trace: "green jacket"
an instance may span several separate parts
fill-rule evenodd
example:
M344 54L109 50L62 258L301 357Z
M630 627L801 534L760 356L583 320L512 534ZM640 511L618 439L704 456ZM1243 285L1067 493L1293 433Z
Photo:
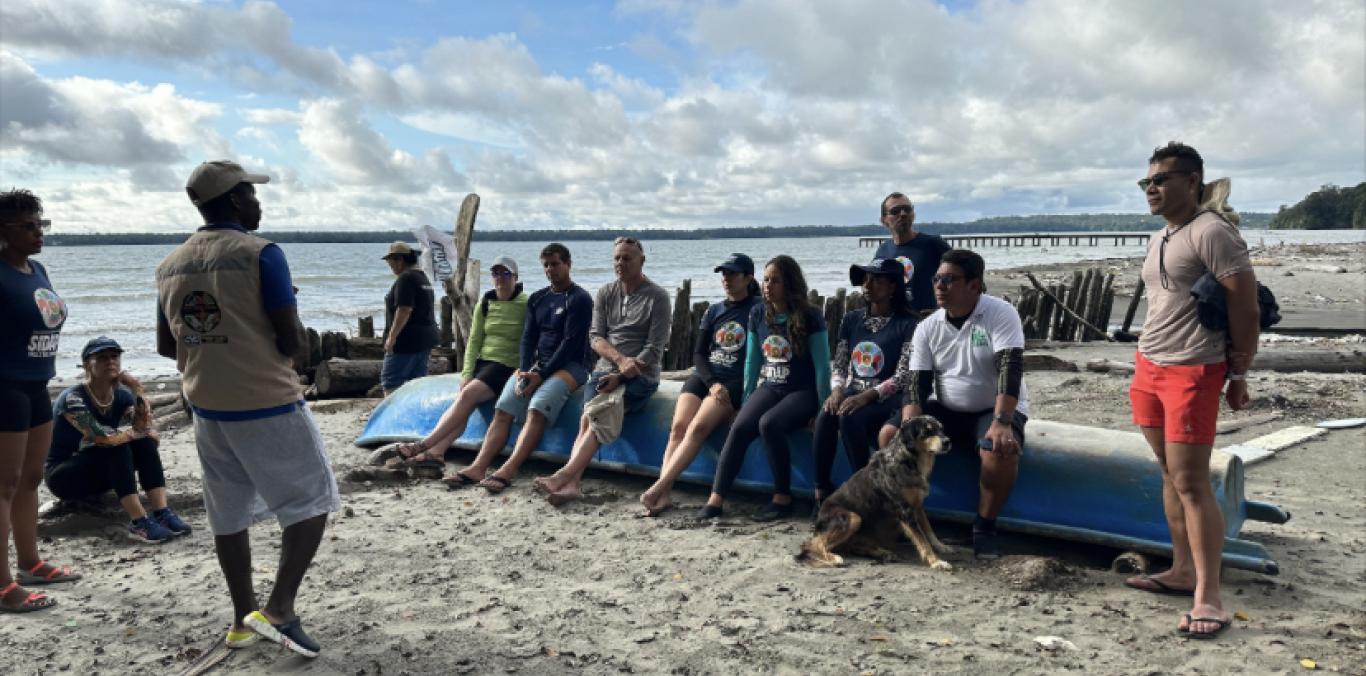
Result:
M462 380L467 381L473 377L476 361L480 359L492 361L514 368L518 367L520 342L527 313L527 295L521 291L520 284L512 300L502 301L496 300L496 292L491 290L485 294L486 301L482 300L476 305L471 323L471 333L465 350ZM487 304L487 316L483 309Z

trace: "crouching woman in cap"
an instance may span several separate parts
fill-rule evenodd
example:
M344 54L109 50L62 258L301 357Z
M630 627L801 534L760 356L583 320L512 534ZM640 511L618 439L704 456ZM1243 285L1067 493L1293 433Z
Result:
M85 500L96 498L112 489L130 519L127 529L130 537L140 541L158 543L191 532L191 528L168 506L163 467L158 452L159 437L152 424L150 404L142 395L140 382L121 369L122 348L114 340L101 336L89 341L82 351L82 363L87 382L72 386L59 394L54 405L55 425L45 471L45 480L50 491L62 500ZM147 496L152 512L145 509L137 491L139 482ZM126 422L132 422L129 429L118 429Z

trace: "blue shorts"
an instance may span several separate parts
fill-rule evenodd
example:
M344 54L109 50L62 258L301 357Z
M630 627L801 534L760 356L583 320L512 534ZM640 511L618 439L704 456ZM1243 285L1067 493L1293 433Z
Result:
M563 380L552 376L543 381L529 398L516 395L517 378L510 378L505 384L495 405L496 409L512 415L515 421L524 422L530 408L539 412L546 418L547 425L553 425L572 392L569 385Z
M629 414L643 409L658 389L658 381L650 382L638 377L624 380L624 411ZM585 405L598 394L597 384L600 379L611 374L604 372L595 372L590 375L587 385L584 389L584 399Z
M431 350L412 353L386 353L384 356L380 380L383 389L387 392L395 390L410 380L427 375L428 363Z

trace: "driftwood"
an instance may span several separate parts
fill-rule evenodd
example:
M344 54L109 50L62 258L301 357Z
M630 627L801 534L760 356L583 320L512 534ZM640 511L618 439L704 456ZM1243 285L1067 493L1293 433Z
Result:
M1140 278L1137 283L1134 293L1127 308L1121 329L1122 332L1129 333L1140 299L1144 296L1145 286L1144 281Z
M382 365L382 360L355 360L331 359L320 364L316 372L314 385L319 398L338 398L363 396L379 382ZM428 362L428 374L433 375L442 374L451 372L450 360L443 358L434 358Z
M478 194L470 193L464 199L457 217L453 234L455 250L456 269L452 277L446 280L444 287L451 304L452 320L450 324L450 345L456 352L457 357L453 366L458 369L463 363L464 349L469 336L474 306L478 299L479 285L479 261L469 259L470 245L480 203Z
M691 279L684 279L677 292L672 308L671 332L662 363L663 370L678 370L691 362L690 354L697 323L693 321L690 305L691 289Z
M1359 352L1327 351L1301 351L1299 352L1279 352L1257 355L1252 366L1252 372L1306 372L1329 373L1366 373L1366 356ZM1088 371L1132 373L1134 369L1133 363L1102 359L1088 361L1086 367Z
M1123 362L1106 359L1095 359L1087 362L1085 367L1087 371L1106 373L1111 372L1125 374L1132 374L1135 369L1134 364L1129 362Z
M1114 342L1113 338L1109 336L1108 332L1098 329L1084 319L1068 306L1061 307L1074 321L1083 326L1090 329L1107 341ZM1026 272L1025 276L1036 289L1047 296L1052 297L1055 302L1057 302L1057 298L1047 291L1031 273Z
M357 334L359 337L370 338L375 337L374 326L374 316L366 316L358 318Z

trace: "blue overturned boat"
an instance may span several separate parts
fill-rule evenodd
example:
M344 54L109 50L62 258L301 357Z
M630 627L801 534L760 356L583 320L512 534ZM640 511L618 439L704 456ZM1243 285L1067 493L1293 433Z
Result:
M1170 557L1171 547L1162 504L1160 471L1141 434L1031 419L1017 483L997 523L1002 529ZM1224 565L1275 575L1280 568L1261 544L1238 537L1246 519L1283 524L1290 515L1275 505L1244 499L1243 461L1216 449L1211 458L1211 481L1225 520ZM376 407L356 444L365 447L420 439L432 430L460 387L459 375L438 375L410 381ZM681 383L665 381L646 408L627 417L621 438L599 449L593 467L657 477ZM978 470L974 455L955 451L938 457L931 479L932 489L925 508L933 518L970 524L976 510ZM578 429L583 398L573 396L555 425L546 431L535 457L555 462L567 461ZM815 480L810 432L804 429L793 436L792 489L797 495L810 495ZM735 485L747 491L771 492L773 479L760 440L749 450ZM724 427L713 434L680 480L710 486L725 433ZM478 449L492 414L492 401L476 411L453 448ZM841 483L851 473L842 453L837 456L835 479Z

